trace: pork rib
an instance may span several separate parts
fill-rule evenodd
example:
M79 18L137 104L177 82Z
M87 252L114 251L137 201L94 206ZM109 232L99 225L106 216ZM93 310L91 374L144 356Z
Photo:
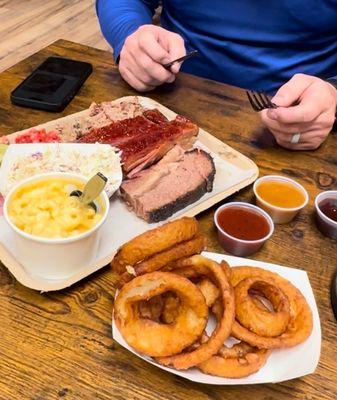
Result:
M94 143L96 142L109 144L118 148L122 151L122 155L123 171L131 176L160 159L171 149L177 144L185 148L191 147L195 141L198 133L198 127L187 119L178 115L175 120L170 121L161 113L157 110L145 110L143 115L115 122L100 128L94 129L79 139L78 141L82 143Z

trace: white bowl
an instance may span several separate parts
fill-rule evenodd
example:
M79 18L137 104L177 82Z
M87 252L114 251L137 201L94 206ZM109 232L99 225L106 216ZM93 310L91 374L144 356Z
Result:
M49 178L74 178L87 183L87 179L80 175L64 173L47 173L34 176L21 182L13 188L6 197L3 208L5 220L12 230L16 251L15 257L22 263L29 274L47 279L64 279L71 276L89 265L94 259L98 250L100 229L104 223L107 217L109 209L109 200L107 195L104 190L101 195L105 209L102 218L92 229L77 236L66 238L43 238L29 234L21 230L13 224L8 214L8 206L14 193L21 187L29 183Z

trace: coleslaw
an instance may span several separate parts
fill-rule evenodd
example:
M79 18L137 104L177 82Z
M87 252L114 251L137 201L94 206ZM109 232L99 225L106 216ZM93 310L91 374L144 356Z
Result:
M90 153L86 153L69 148L61 147L63 145L55 144L54 147L48 147L46 150L33 152L29 154L17 155L11 164L7 174L5 186L2 189L2 195L6 196L13 186L27 178L38 174L52 172L61 172L79 174L89 179L99 171L109 179L105 189L109 197L120 187L122 176L120 153L114 148L108 145L103 145L97 144L94 151Z

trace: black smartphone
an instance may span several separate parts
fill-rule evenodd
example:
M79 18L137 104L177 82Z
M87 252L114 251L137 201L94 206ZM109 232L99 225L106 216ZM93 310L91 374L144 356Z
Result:
M11 99L12 103L21 106L50 111L57 112L62 111L69 103L92 72L92 65L88 63L59 57L49 57L29 76L17 87L11 92Z

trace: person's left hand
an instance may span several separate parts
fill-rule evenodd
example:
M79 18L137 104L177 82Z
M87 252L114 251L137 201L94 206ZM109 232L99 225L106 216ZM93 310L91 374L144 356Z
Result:
M280 88L271 101L279 107L275 109L262 110L261 115L262 120L273 134L278 144L283 147L294 150L313 150L318 148L327 137L331 130L336 117L337 95L337 90L330 84L316 77L302 74L296 74L285 84ZM300 134L298 143L293 143L293 138L296 134Z

